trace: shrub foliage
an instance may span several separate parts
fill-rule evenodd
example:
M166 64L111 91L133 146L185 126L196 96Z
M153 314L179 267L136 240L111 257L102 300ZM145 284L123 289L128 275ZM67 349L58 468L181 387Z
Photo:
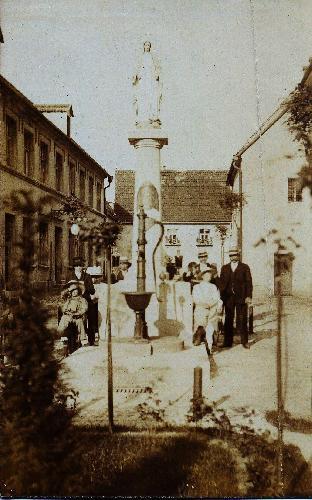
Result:
M60 361L56 359L54 351L55 334L46 326L49 314L31 288L30 277L35 250L34 246L35 226L26 240L17 243L19 256L17 263L20 279L20 290L17 302L11 308L10 321L4 321L2 328L4 336L4 352L6 360L1 371L0 410L0 442L1 450L0 461L1 493L7 495L49 495L61 492L63 483L69 468L68 455L70 451L70 432L72 413L68 408L68 396L75 396L63 384L59 375ZM30 218L42 210L44 200L35 203L27 192L20 192L11 199L16 209Z

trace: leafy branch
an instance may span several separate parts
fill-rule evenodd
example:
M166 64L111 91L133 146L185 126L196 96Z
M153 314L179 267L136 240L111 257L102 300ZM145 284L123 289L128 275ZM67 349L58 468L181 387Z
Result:
M289 129L294 135L294 139L302 144L305 148L306 153L310 153L312 144L311 140L312 122L312 88L305 85L299 84L291 95L289 110L289 115L287 122Z
M312 115L312 89L309 85L299 84L291 95L289 107L289 115L286 123L291 133L294 133L294 140L298 142L304 146L306 156L308 164L303 166L298 174L299 180L300 178L301 189L308 187L312 196Z
M217 224L216 227L218 234L222 242L223 241L224 241L227 235L228 227L225 226L221 224Z
M239 209L241 205L245 205L246 201L243 194L236 193L230 190L225 191L224 196L220 201L219 200L220 207L226 210L230 210L232 213L235 209Z

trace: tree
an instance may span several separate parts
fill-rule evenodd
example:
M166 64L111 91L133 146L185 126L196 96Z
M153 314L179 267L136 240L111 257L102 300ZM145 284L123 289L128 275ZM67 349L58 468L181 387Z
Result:
M307 161L307 164L302 167L298 174L301 184L301 188L303 189L307 187L312 195L312 111L312 89L310 85L298 84L296 88L291 95L289 106L289 113L287 123L289 129L294 136L294 140L300 143L304 148Z
M75 394L64 385L60 377L61 362L56 359L54 349L55 333L46 326L49 314L31 288L30 275L35 251L34 240L36 227L34 222L27 238L17 243L20 250L17 266L21 277L19 300L11 309L11 317L9 322L4 322L3 331L5 339L4 352L7 361L1 370L0 416L0 443L1 447L0 470L0 477L5 478L1 487L1 493L13 495L51 495L60 494L68 472L68 456L71 450L71 421L73 412L68 409L68 398L75 398ZM42 199L35 203L28 192L22 191L13 195L10 201L19 212L33 220L37 213L41 213L47 199Z

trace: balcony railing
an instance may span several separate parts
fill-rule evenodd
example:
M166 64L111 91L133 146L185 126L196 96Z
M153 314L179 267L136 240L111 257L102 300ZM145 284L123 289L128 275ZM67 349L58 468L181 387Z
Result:
M199 246L213 246L213 242L211 237L207 236L208 237L197 237L196 240L196 245Z
M174 237L170 236L165 236L165 245L170 246L181 246L181 242L180 242L179 238Z

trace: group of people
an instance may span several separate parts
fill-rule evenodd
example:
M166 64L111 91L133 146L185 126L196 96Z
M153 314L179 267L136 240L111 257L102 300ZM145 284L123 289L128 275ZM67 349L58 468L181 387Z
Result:
M96 333L98 332L98 310L96 301L92 300L95 294L94 281L91 276L83 267L83 263L81 257L75 257L73 263L73 269L72 274L61 295L62 303L59 308L59 318L58 331L67 336L69 353L73 352L76 348L86 344L94 345Z
M212 352L213 334L218 328L218 321L221 314L225 312L224 329L224 340L223 347L229 347L233 345L234 320L236 316L236 332L240 337L242 346L249 350L248 335L248 308L252 302L252 293L253 287L251 274L249 266L241 262L239 249L235 247L229 250L230 263L222 266L220 276L218 276L217 267L208 262L208 253L202 250L198 255L199 263L191 262L188 267L188 271L183 274L183 280L191 282L194 307L194 339L200 338L204 335L208 353Z
M231 347L233 343L233 330L235 316L236 334L240 336L241 342L244 348L249 349L247 320L249 307L252 301L252 279L249 266L241 262L239 248L230 248L229 253L230 262L221 268L220 277L218 273L217 266L208 262L208 253L204 251L199 252L198 257L199 263L191 262L185 272L180 274L180 279L190 282L191 286L194 308L194 339L204 338L208 352L211 352L214 332L218 329L218 323L223 312L225 316L224 323L224 338L223 347ZM96 336L99 332L98 315L98 307L95 283L97 278L105 282L101 273L92 275L88 270L83 268L83 264L80 258L75 258L72 275L62 294L62 304L60 308L60 318L58 330L68 337L69 353L81 345L94 345ZM121 257L118 269L112 273L111 280L112 284L125 279L131 264L126 257Z
M88 345L93 346L99 333L98 308L98 300L96 292L96 281L106 281L100 268L84 268L82 259L76 256L73 260L73 270L69 280L61 294L61 302L58 315L59 319L58 328L58 332L68 338L68 351L71 353L81 346ZM131 264L126 257L120 257L119 266L111 275L111 283L113 284L125 279Z

